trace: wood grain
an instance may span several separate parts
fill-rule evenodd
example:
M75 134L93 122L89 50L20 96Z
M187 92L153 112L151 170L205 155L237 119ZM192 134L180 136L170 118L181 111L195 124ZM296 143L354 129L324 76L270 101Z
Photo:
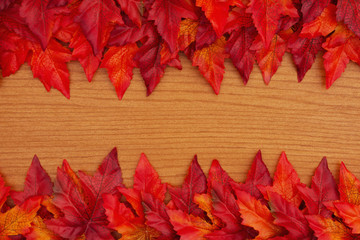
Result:
M331 167L337 177L340 161L345 161L349 169L360 177L360 68L351 62L340 79L329 90L325 89L325 76L320 55L302 83L297 83L295 68L289 55L285 55L282 65L268 87L263 83L259 69L256 65L247 86L243 85L239 75L229 60L226 64L226 72L219 96L215 95L207 82L186 58L182 55L183 71L168 68L164 77L152 95L147 98L144 85L138 70L135 69L134 78L122 101L119 101L104 69L98 70L92 83L88 83L79 64L75 62L68 64L71 75L71 100L67 99L54 89L48 94L38 79L34 79L28 66L24 65L19 72L10 77L0 80L0 172L15 190L21 190L27 169L34 154L38 155L44 167L53 178L63 159L67 159L73 168L93 172L104 157L113 147L117 147L126 186L132 185L132 176L141 152L145 152L163 180L175 185L181 184L193 154L198 154L200 164L206 172L215 157L236 181L244 180L252 160L258 149L262 150L264 160L273 174L280 152L284 151L304 182L308 183L315 168L325 154L328 158Z

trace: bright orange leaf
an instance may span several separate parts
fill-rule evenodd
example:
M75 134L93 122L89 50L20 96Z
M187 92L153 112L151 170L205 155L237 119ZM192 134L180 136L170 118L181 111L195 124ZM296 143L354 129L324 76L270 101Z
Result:
M333 220L330 218L325 218L321 216L317 215L312 215L314 216L308 216L306 217L312 230L315 232L315 236L320 240L345 240L356 239L351 236L351 230L344 225L340 222Z
M180 30L178 36L178 45L180 50L184 50L185 49L192 43L196 40L196 36L198 25L199 27L199 22L195 20L189 19L188 18L183 20L182 20L180 24Z

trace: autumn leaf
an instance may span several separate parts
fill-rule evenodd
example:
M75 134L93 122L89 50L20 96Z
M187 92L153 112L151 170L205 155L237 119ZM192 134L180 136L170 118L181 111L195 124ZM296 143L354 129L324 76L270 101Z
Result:
M360 64L360 56L358 51L360 44L360 39L353 34L345 25L339 24L332 35L328 37L326 41L322 46L327 52L323 55L324 61L324 66L326 74L326 87L328 88L341 76L350 60Z
M330 171L327 163L327 159L324 157L317 168L313 177L312 178L311 188L302 185L298 185L298 189L307 207L307 214L312 215L321 215L325 217L330 217L333 213L329 212L323 204L323 202L334 201L339 199L339 194L335 180Z
M101 53L107 42L110 36L110 34L116 24L122 25L123 21L120 13L120 9L116 6L114 0L83 0L80 5L78 9L79 14L75 18L75 22L79 23L82 29L84 34L92 46L93 47L94 55Z
M259 232L255 239L267 239L283 234L284 230L279 226L274 223L275 218L272 215L269 209L258 200L252 196L248 193L243 191L237 191L236 194L237 198L237 202L242 219L243 219L242 224L253 228Z
M358 37L360 37L360 1L358 0L339 0L337 1L336 20L339 22L344 22L351 31Z
M301 5L302 3L301 10L301 11L303 15L303 20L305 23L313 21L314 19L318 17L329 4L330 2L330 0L301 0Z
M222 37L209 46L195 51L192 61L193 66L198 66L201 73L207 80L210 84L216 94L219 94L221 84L225 70L224 61L227 56L225 49L226 41L224 37Z
M16 0L4 0L0 2L0 11L5 10L11 5L9 4L11 4Z
M41 165L39 160L37 156L35 155L28 171L26 177L23 191L13 191L10 193L13 200L17 205L21 205L24 201L32 197L37 196L51 196L53 192L53 184L49 176L46 172Z
M131 44L128 44L124 46L118 47L110 47L108 51L105 54L100 67L108 70L109 77L115 87L118 97L121 100L125 92L129 86L133 75L133 68L137 65L133 59L138 49L137 45L134 43Z
M360 234L360 207L359 205L355 205L347 202L334 202L334 205L338 211L338 213L343 220L346 225L352 229L353 230L351 230L353 234Z
M183 51L184 50L191 44L196 41L197 28L198 30L199 23L198 21L190 19L187 18L187 19L182 20L180 24L180 28L178 36L178 43L179 49Z
M330 240L334 240L338 239L341 240L345 240L356 239L351 236L351 230L345 226L345 225L340 222L337 221L330 218L326 218L322 216L316 215L312 216L306 216L307 219L312 230L315 232L315 236L319 239Z
M40 216L36 216L31 223L31 227L29 233L26 233L25 236L27 240L34 240L38 239L45 240L62 240L62 238L47 228L47 227L44 221Z
M32 56L29 64L33 73L33 77L38 77L45 87L47 91L50 91L51 87L58 89L65 97L70 98L69 79L69 72L66 63L71 60L71 52L67 48L63 47L60 43L53 39L52 38L44 52L40 46L41 45L33 44L32 51Z
M196 50L199 50L212 44L218 39L218 37L212 26L210 22L205 16L206 15L201 15L198 21L198 25L196 31L195 42Z
M159 33L168 45L171 53L176 50L177 40L180 28L180 23L182 18L187 18L196 19L195 9L191 0L154 0L148 17L149 20L153 20L156 26Z
M195 216L203 216L203 211L195 204L194 199L195 194L204 194L207 189L207 184L206 177L197 161L197 156L195 156L188 170L187 176L186 176L183 184L181 188L178 188L170 186L168 188L172 200L176 207L186 213L191 214Z
M20 15L25 21L31 30L34 34L39 39L42 49L45 50L49 42L52 35L55 19L57 15L67 13L67 8L63 7L49 7L50 0L23 0L20 7L19 11Z
M262 73L263 79L266 84L270 84L269 83L272 77L276 72L278 68L281 64L282 58L285 53L287 47L285 40L278 35L274 35L274 37L270 43L269 47L266 46L259 36L254 40L253 44L250 49L251 50L255 51L255 56L260 69Z
M352 204L356 205L360 205L360 182L346 167L344 163L341 163L340 170L339 181L339 186L338 186L340 194L340 200Z
M117 150L113 149L105 159L93 176L90 176L83 172L79 171L79 178L83 192L79 192L77 183L73 181L74 177L68 174L64 168L58 170L54 190L54 204L63 211L63 216L57 219L52 219L46 222L47 227L62 237L74 239L84 234L87 239L107 239L111 237L110 230L106 228L107 222L104 208L102 195L106 193L111 194L115 194L118 186L122 186L122 181L121 172L117 158Z
M141 15L140 11L141 7L141 0L116 0L120 5L121 10L125 12L135 25L139 27L141 26Z

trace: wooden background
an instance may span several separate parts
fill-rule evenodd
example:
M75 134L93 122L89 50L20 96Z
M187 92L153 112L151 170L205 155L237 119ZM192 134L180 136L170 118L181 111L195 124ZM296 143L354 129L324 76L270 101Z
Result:
M53 179L63 159L67 159L75 170L81 169L92 173L111 149L117 147L126 186L132 185L132 176L141 152L145 152L163 180L175 185L181 184L193 155L198 153L199 161L205 172L209 169L212 159L216 158L235 180L244 180L250 165L258 149L262 150L264 160L273 174L281 151L286 151L289 160L294 166L303 182L309 183L315 168L325 154L328 158L331 168L337 178L340 161L344 161L350 169L360 178L360 68L351 62L339 80L328 90L325 89L325 76L320 55L302 83L297 83L296 74L290 55L286 54L281 65L268 87L263 83L259 69L255 66L248 85L244 86L239 75L229 60L226 64L226 72L219 96L215 95L207 82L185 57L181 56L183 67L182 71L167 67L165 75L151 97L146 97L145 87L137 68L134 72L134 78L122 101L119 101L104 69L98 70L92 83L88 83L78 62L69 63L71 83L71 100L67 99L54 89L49 94L38 79L34 79L28 65L24 65L15 75L0 80L0 171L10 186L17 190L22 189L25 175L34 154L38 155L41 162Z

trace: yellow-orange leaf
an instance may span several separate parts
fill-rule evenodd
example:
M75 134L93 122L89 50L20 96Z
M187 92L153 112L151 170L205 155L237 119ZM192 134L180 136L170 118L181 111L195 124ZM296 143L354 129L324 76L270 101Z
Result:
M250 195L250 194L246 192L240 191L237 195L238 199L237 201L243 221L242 224L247 226L252 227L259 232L259 234L256 239L268 239L277 236L284 231L282 228L274 223L274 218L271 213L269 209L258 200Z
M194 201L197 205L198 203L199 208L206 212L207 216L211 221L214 227L216 226L220 226L221 222L221 220L215 216L213 214L214 209L213 208L213 203L210 194L195 194L194 197Z
M180 24L180 30L178 36L178 43L179 49L183 51L185 49L192 43L196 40L196 36L197 30L199 23L198 21L190 19L187 18L187 19L182 20Z
M360 205L360 182L352 173L348 171L344 164L345 163L341 163L340 172L340 181L339 185L340 199L343 201L356 205Z
M31 228L31 231L27 234L26 235L26 239L29 240L35 240L39 239L44 240L61 240L62 238L55 234L55 233L48 229L42 218L38 216L36 216L33 220Z
M227 56L225 52L225 48L226 42L225 37L223 36L207 47L200 49L195 51L192 61L193 66L198 66L201 73L207 80L209 82L216 94L219 94L221 84L225 70L224 61Z
M321 240L342 240L353 239L351 236L351 230L341 223L337 221L335 221L329 218L325 218L319 215L314 215L312 216L306 216L310 226L314 231L316 237Z

